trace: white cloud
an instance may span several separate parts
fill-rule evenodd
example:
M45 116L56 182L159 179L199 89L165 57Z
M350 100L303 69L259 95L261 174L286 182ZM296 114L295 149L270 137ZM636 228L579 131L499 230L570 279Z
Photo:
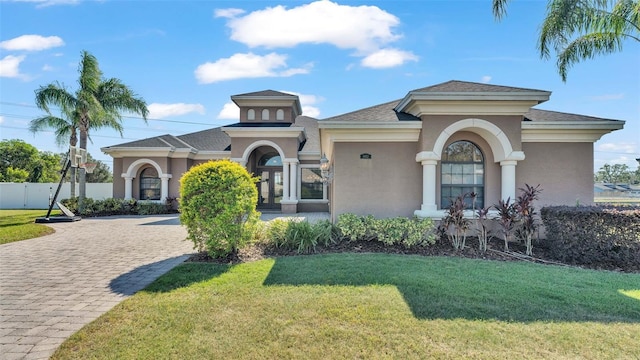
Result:
M195 76L199 83L211 83L235 79L246 78L271 77L286 77L298 74L305 74L309 72L313 64L308 64L301 68L287 68L286 55L272 53L262 56L251 53L237 53L228 58L224 58L220 59L215 62L209 62L199 65L194 72Z
M8 55L0 60L0 77L7 77L14 78L23 76L19 71L19 66L21 62L25 59L25 55L17 56L12 55Z
M281 5L252 12L242 17L232 17L226 25L231 29L231 39L245 44L251 47L263 46L268 48L287 47L293 47L302 44L330 44L343 49L355 49L362 54L367 54L375 51L387 44L398 40L401 36L392 31L401 23L397 17L375 6L354 6L342 5L329 1L318 1L288 9ZM228 9L226 14L230 14L233 9Z
M4 117L2 116L0 116L0 123L1 125L4 121Z
M222 109L217 116L217 119L225 119L238 120L239 118L239 108L234 102L230 101L230 102L225 103Z
M410 52L390 48L388 49L381 49L363 58L361 62L362 66L372 68L387 68L401 65L408 61L417 61L418 57Z
M482 76L481 81L483 83L489 83L491 81L492 77L488 75L484 75L486 76Z
M605 143L599 144L597 148L599 151L608 152L624 153L631 154L636 154L637 144L633 143L621 142L619 143Z
M315 95L303 94L291 91L282 90L282 92L298 96L301 104L302 110L302 114L306 116L316 118L320 116L320 111L318 107L312 106L324 100L323 98Z
M46 37L39 35L23 35L18 37L0 42L0 48L13 51L19 50L34 51L38 51L56 47L63 46L64 42L59 36L50 36Z
M43 71L53 71L54 69L53 67L47 64L45 64L42 68Z
M205 114L205 109L203 105L199 104L175 103L171 104L153 103L148 106L149 114L149 118L153 118L158 119L169 117L182 115L194 112L201 114Z
M214 17L219 18L219 17L224 18L234 18L241 14L245 13L245 11L241 9L233 8L229 8L227 9L215 9L214 13Z
M79 4L82 0L9 0L7 1L18 2L26 2L33 3L37 4L36 8L41 8L50 6L59 5L75 5Z
M624 93L619 93L617 94L606 94L594 96L591 96L590 99L596 101L603 101L616 100L623 99L624 97Z

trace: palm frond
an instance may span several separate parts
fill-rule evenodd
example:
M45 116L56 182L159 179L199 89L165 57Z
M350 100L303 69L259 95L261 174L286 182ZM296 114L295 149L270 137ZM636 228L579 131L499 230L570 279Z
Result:
M510 0L493 0L492 3L492 8L493 14L495 19L499 21L506 16L507 10L507 4Z
M584 59L595 57L597 55L607 54L619 51L622 47L622 42L620 36L615 33L591 33L579 37L568 44L557 56L557 65L559 73L563 81L566 81L568 69L576 63Z

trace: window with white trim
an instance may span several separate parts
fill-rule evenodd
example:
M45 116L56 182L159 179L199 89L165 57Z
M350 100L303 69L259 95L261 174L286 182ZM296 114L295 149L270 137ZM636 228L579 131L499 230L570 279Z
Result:
M473 143L468 141L456 141L447 146L442 155L441 166L441 208L445 209L449 207L453 199L460 195L474 193L476 194L475 203L475 209L484 207L484 157L479 147ZM472 205L472 199L469 196L465 201L470 209Z
M322 181L321 170L320 168L312 168L302 167L300 175L300 200L320 200L324 199L324 185Z
M255 120L255 110L253 109L248 109L247 114L247 120Z
M284 120L284 113L283 109L278 109L276 112L276 120L280 121Z
M160 200L161 194L161 181L155 168L149 167L141 171L140 176L140 200Z
M268 120L269 120L270 116L269 111L268 109L263 109L262 112L262 119L263 121Z

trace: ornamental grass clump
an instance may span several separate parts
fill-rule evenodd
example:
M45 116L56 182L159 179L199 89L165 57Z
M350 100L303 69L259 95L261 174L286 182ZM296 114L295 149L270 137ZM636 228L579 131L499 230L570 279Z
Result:
M180 195L181 222L188 230L188 239L194 242L194 247L200 251L207 251L210 257L217 258L224 257L234 253L251 239L260 215L255 209L258 197L257 189L255 185L257 178L252 177L240 164L227 160L221 160L208 162L193 167L183 175L180 181Z

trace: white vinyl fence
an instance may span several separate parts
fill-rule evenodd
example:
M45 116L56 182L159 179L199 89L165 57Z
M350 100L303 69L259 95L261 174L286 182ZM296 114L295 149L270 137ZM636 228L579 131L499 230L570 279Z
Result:
M54 196L59 183L0 183L0 209L48 209L50 199ZM112 197L113 189L112 183L86 183L86 196L97 200L101 200ZM63 183L58 196L57 201L70 198L70 183ZM76 183L76 197L79 193L78 186Z

